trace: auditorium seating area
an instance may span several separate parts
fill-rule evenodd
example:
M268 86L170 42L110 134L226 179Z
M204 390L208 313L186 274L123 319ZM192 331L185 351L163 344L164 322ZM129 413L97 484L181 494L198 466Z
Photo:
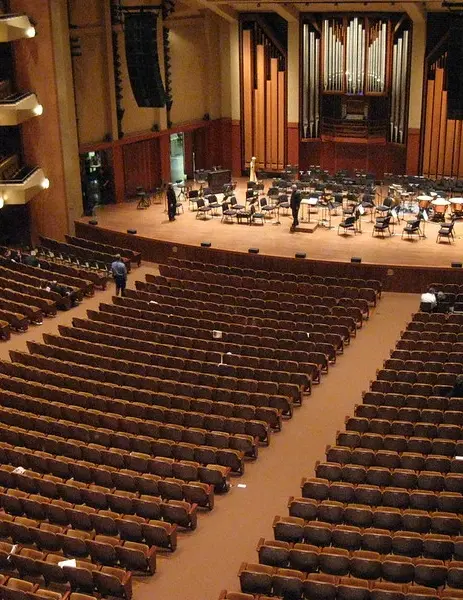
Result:
M0 285L0 340L10 340L11 331L20 332L26 331L30 324L39 325L43 323L43 318L56 316L58 310L68 310L77 302L94 295L96 287L105 289L110 275L108 263L98 266L101 251L82 247L81 261L73 262L60 253L56 255L49 248L60 243L43 238L44 246L32 251L22 253L21 261L5 257L9 248L0 247L1 254L0 261L1 268ZM142 254L128 250L104 246L114 251L113 255L104 254L106 260L112 262L117 252L125 255L126 264L130 265L130 260L135 260L139 266ZM70 295L63 295L47 288L52 280L66 287L70 290ZM26 263L32 258L36 266Z
M260 290L243 276L235 275L233 294L220 293L220 286L204 300L191 300L197 284L187 269L179 279L164 265L159 276L149 276L126 294L87 312L87 318L74 318L71 325L59 325L59 334L43 334L43 342L27 341L28 352L9 350L10 360L0 360L0 594L6 598L42 597L77 600L96 596L131 599L133 574L154 574L159 553L174 553L185 532L196 530L203 512L213 510L215 494L226 494L232 482L272 439L326 374L360 328L380 295L380 288L357 289L363 303L338 306L338 300L347 296L348 290L338 298L309 295L306 288L275 301L270 290ZM36 268L12 263L22 285L30 286ZM276 273L272 283L276 288L285 276ZM297 304L285 301L298 295Z
M452 395L457 377L463 375L463 353L460 346L463 341L463 315L423 313L415 314L391 354L357 407L353 416L346 419L345 430L337 433L336 444L326 448L326 460L316 464L315 477L302 477L300 496L288 498L288 516L276 516L273 523L274 539L260 539L257 546L258 562L242 562L239 573L241 592L221 592L221 600L250 600L271 597L318 600L373 600L462 599L463 590L463 397Z

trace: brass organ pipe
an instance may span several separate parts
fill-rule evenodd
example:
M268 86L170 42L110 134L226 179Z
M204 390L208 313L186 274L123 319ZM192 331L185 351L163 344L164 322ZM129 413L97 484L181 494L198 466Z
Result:
M408 57L408 32L406 29L403 34L403 50L401 76L402 76L401 85L401 98L400 121L400 125L399 129L400 133L400 143L403 143L405 136L405 117L406 95L406 77Z
M323 23L323 63L324 67L323 70L324 86L324 90L328 90L328 64L327 55L328 33L328 23L326 18Z
M400 37L398 41L397 66L397 71L396 94L396 101L395 128L395 141L399 141L399 122L400 114L401 96L400 98L401 90L401 78L402 56L402 47L403 41Z
M309 28L308 24L304 24L303 29L303 88L303 105L302 109L303 125L303 137L306 138L307 136L308 122L308 104L309 100L308 77L308 64L310 59L310 55L308 55L308 32Z
M315 128L314 137L318 137L319 133L319 121L320 117L319 102L319 87L320 83L319 79L320 75L320 63L319 59L320 49L320 41L317 37L315 40L315 104Z
M381 86L380 91L383 92L385 91L386 81L386 63L387 41L387 24L383 21L381 30L382 32L382 36L381 59Z
M309 117L310 137L313 137L314 111L314 97L313 99L314 87L313 83L314 77L314 44L313 46L314 38L314 34L311 30L309 39L310 41L309 45L310 47L310 57L309 80L309 102L310 110Z

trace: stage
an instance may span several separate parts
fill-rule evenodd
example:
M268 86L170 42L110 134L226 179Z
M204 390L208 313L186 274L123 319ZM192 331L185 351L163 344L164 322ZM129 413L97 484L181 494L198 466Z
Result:
M152 204L149 208L138 210L136 202L102 206L95 211L99 227L126 234L128 228L137 230L137 236L171 243L198 246L203 241L211 242L212 248L237 252L247 252L250 247L258 247L261 254L283 257L294 257L296 252L305 252L308 258L326 261L349 262L352 256L360 257L365 264L386 265L449 267L453 261L463 261L462 241L463 233L463 221L457 221L455 227L455 243L444 241L437 245L436 238L440 225L430 221L425 224L425 238L401 239L405 221L395 225L393 237L372 237L373 224L368 213L361 218L361 233L341 235L337 234L341 216L332 216L330 229L319 224L313 233L308 232L317 220L316 214L311 214L311 224L301 221L301 231L290 232L292 217L280 211L280 225L276 224L276 217L266 219L265 225L240 223L222 223L218 216L204 220L196 218L196 211L189 210L188 201L183 201L183 211L172 223L168 220L164 204ZM244 204L246 180L242 179L237 186L236 195L238 203ZM87 224L92 218L86 217L78 220ZM307 206L301 210L303 218L307 216ZM413 214L405 214L406 219L412 218Z

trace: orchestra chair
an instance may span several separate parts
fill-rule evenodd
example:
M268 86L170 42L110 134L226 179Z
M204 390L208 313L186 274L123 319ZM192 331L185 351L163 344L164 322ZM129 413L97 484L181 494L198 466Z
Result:
M436 240L436 243L440 243L441 238L447 239L450 244L455 239L454 234L454 228L455 222L453 221L450 223L442 223L438 232Z

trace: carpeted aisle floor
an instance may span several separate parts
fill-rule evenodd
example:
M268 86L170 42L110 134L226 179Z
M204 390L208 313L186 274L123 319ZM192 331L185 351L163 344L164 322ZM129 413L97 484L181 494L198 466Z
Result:
M154 598L168 600L216 600L222 588L239 590L237 571L242 561L257 562L256 544L262 535L273 540L272 523L275 514L287 515L287 497L300 495L300 480L303 475L313 476L315 461L323 459L326 445L335 443L335 431L343 427L345 416L352 413L355 404L361 402L361 392L366 389L392 348L413 313L418 307L419 298L415 295L389 293L384 295L369 321L324 378L321 386L314 386L312 396L305 398L302 407L296 408L293 419L285 422L281 432L272 435L270 448L261 448L259 459L254 463L247 463L245 476L231 480L233 485L228 494L216 497L216 505L212 513L200 513L196 532L179 534L178 550L172 555L158 555L158 570L154 577L135 577L134 600L150 600ZM46 319L42 326L31 326L25 334L13 334L10 342L0 344L0 359L8 359L8 349L27 350L27 340L42 340L42 333L56 333L59 324L71 324L73 317L86 316L86 310L98 308L99 302L110 302L114 289L111 281L106 291L97 291L94 297L86 300L79 306L52 319ZM129 286L134 287L135 280L144 280L145 273L154 271L156 267L147 263L133 272L129 279ZM237 487L238 482L247 487Z

